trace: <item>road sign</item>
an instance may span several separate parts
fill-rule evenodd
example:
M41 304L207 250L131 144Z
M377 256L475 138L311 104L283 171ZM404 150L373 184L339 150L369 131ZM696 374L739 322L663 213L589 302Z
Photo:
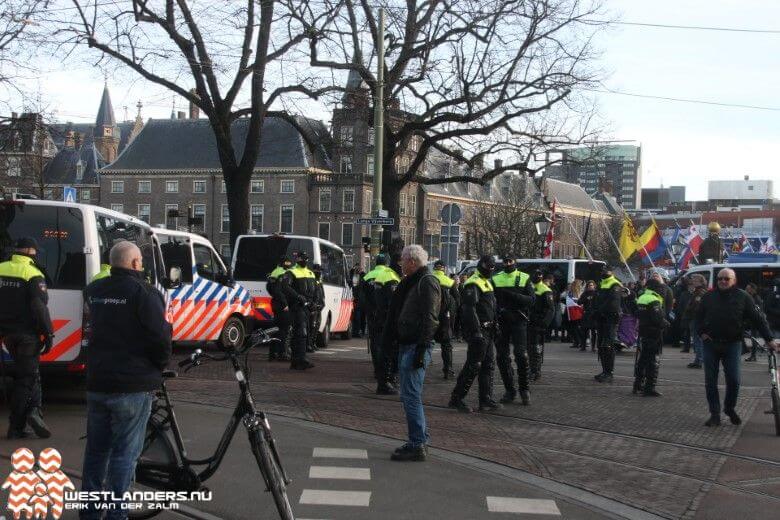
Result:
M71 202L73 203L77 202L77 192L76 188L68 186L63 187L63 201L67 202Z
M440 244L441 250L441 258L448 267L455 267L457 262L458 254L458 247L460 240L460 225L442 225L441 230ZM448 204L444 207L450 206L458 207L455 205ZM458 208L458 220L460 217L460 211ZM452 215L454 216L456 212L453 208ZM450 215L449 208L447 214Z
M450 204L446 204L442 207L441 214L442 221L448 224L454 224L458 222L462 217L462 213L461 209L458 204L452 203Z
M380 217L373 217L371 218L360 218L356 219L356 223L361 224L388 226L394 225L394 218Z
M389 216L389 214L388 210L384 209L380 209L382 210L378 210L378 216L381 217L385 217L385 218Z

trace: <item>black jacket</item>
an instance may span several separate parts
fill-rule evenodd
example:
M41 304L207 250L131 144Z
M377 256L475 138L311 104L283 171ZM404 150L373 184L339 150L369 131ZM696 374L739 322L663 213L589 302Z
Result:
M480 337L482 333L482 325L488 323L492 323L496 320L497 305L494 291L482 291L476 283L467 283L464 284L461 296L461 329L463 336L467 339L475 337Z
M664 329L669 328L669 323L666 319L665 305L658 301L651 302L653 303L637 305L636 315L638 319L638 331L640 336L647 338L657 338L662 336ZM644 301L640 293L639 302ZM663 295L656 293L657 294L663 298Z
M597 293L596 304L596 316L600 319L608 318L617 319L621 313L621 300L625 293L625 289L619 283L609 286L605 286L602 280Z
M541 294L536 294L531 312L531 324L535 327L541 329L546 329L550 325L554 318L555 313L558 307L554 291L550 290Z
M590 328L596 328L597 325L595 313L596 309L597 292L594 290L585 290L577 301L578 304L583 306L583 326Z
M424 344L432 341L439 324L439 314L441 301L440 284L427 268L423 267L413 274L402 279L393 293L383 333L383 345L387 348L396 341L400 344Z
M160 385L162 371L168 363L171 353L171 325L165 319L165 309L162 294L143 280L141 272L113 267L110 276L91 283L86 289L86 299L89 306L90 335L86 354L88 391L110 393L130 393L156 390Z
M0 264L0 335L7 334L25 334L34 336L54 334L48 308L48 293L44 275L31 258L24 255L14 254L10 260Z
M699 335L707 334L713 341L727 343L741 341L745 329L754 328L768 341L772 339L768 326L749 294L745 291L733 286L730 290L722 291L717 289L709 292L702 298L697 314L696 322Z
M764 307L768 322L771 327L776 330L780 330L780 283L777 283L766 292L764 298Z

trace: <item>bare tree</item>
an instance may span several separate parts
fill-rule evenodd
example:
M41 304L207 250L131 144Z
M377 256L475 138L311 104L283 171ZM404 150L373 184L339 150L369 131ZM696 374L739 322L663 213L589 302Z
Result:
M399 192L410 181L425 184L457 182L484 183L505 171L519 171L532 175L544 167L543 151L592 139L597 131L593 106L581 93L599 78L591 68L593 61L592 37L598 29L599 0L470 0L455 2L448 0L406 1L403 6L383 0L344 0L343 9L324 33L309 34L311 65L328 69L356 71L372 92L376 86L373 63L362 63L361 47L376 48L378 37L377 6L384 6L388 14L385 72L385 104L388 108L384 139L383 207L397 215ZM489 156L508 158L501 166L485 169L478 175L426 176L425 166L430 151L438 151L472 171Z
M302 76L289 69L285 76L270 78L268 72L271 64L294 60L296 48L311 34L316 33L333 18L334 12L327 0L315 9L304 3L284 5L274 0L219 0L204 2L189 0L122 0L114 2L96 2L88 0L72 0L73 12L61 12L53 28L60 44L86 45L100 54L98 65L117 64L129 69L148 81L161 85L199 107L208 119L213 130L226 188L230 219L231 245L239 234L246 232L249 222L248 196L251 176L258 158L263 121L274 102L286 95L294 93L315 97L331 90L312 76ZM241 135L236 130L236 120L246 117L246 132Z
M24 93L17 82L20 74L29 69L28 63L26 59L34 49L38 31L36 29L39 25L37 19L48 4L48 0L4 0L0 6L0 101L6 104L9 102L8 95L12 92L19 94Z

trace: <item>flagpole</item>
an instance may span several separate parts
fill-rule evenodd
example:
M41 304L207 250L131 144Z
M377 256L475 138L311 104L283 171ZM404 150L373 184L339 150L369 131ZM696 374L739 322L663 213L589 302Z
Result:
M570 227L579 241L581 245L585 251L587 256L590 261L593 261L593 258L587 247L569 218L565 218L564 215L563 218L569 223Z
M587 240L590 228L592 216L592 211L589 215L582 241L584 242ZM581 258L582 256L582 250L578 256Z
M698 258L698 256L694 251L693 256L697 263L697 265L700 265L700 262ZM690 220L689 218L691 225L695 227L696 225L691 218ZM700 236L700 234L697 227L697 232Z
M636 281L636 278L633 273L629 267L625 258L624 257L620 248L614 239L606 223L605 219L600 219L602 222L612 243L617 250L623 263L630 275L633 281Z

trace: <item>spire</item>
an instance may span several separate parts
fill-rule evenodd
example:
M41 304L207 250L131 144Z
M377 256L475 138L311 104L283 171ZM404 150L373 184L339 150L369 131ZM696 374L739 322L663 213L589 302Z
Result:
M354 69L350 69L348 75L346 86L346 92L357 90L361 88L365 88L366 86L362 78L358 72ZM363 61L362 57L362 53L359 46L354 55L352 60L353 64L362 64Z
M107 84L105 84L99 109L96 120L96 128L107 127L116 127L116 122L114 112Z

